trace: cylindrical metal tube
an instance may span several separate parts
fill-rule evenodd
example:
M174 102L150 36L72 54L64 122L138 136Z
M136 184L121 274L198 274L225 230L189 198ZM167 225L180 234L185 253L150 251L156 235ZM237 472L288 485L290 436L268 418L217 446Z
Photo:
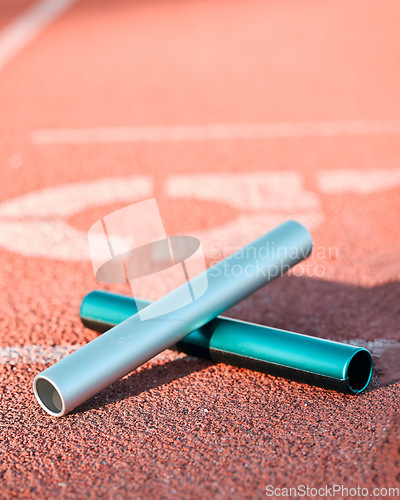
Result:
M248 368L352 394L358 394L368 386L372 374L373 362L371 354L364 348L278 329L219 316L212 321L192 332L176 344L176 348L188 354L242 367ZM138 307L144 307L151 302L135 299L126 295L96 290L86 295L82 301L80 314L83 325L101 333L106 331L135 313Z
M312 239L308 230L297 222L288 221L216 264L190 281L191 289L195 291L204 288L205 278L208 284L206 291L191 302L187 302L187 285L182 285L113 328L36 376L33 382L34 393L39 403L45 411L54 416L62 416L168 347L178 342L189 333L207 323L219 314L275 278L309 255L312 249ZM176 309L176 304L186 304Z

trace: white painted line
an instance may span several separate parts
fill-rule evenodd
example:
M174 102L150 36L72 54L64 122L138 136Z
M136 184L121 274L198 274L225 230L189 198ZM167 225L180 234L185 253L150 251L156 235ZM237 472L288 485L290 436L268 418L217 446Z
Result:
M153 190L153 182L150 176L136 175L124 177L106 177L89 181L76 182L62 185L57 185L29 192L21 196L8 199L0 204L0 219L4 218L21 219L52 219L71 216L93 207L119 202L132 202L137 201L144 197L151 197Z
M33 5L8 25L0 34L0 70L3 68L27 46L41 31L70 7L78 0L44 0Z
M318 186L322 192L330 194L340 194L346 192L360 194L367 194L380 191L387 189L394 188L400 185L400 168L388 169L380 168L382 169L366 169L368 170L344 169L330 170L322 171L317 174Z
M191 235L199 237L204 252L215 260L215 250L222 251L225 247L238 248L259 236L260 227L266 231L292 217L312 229L322 223L323 217L318 196L304 188L302 174L291 171L270 171L261 173L176 175L169 178L165 190L171 199L186 199L190 198L227 203L237 209L238 215L220 226L191 231ZM68 218L89 208L115 202L131 203L153 196L153 181L150 177L136 175L127 177L104 178L46 188L0 202L0 246L8 250L22 255L69 261L90 260L87 232L77 228L69 223ZM96 243L101 246L101 239Z
M316 228L323 220L320 200L317 194L309 191L304 187L303 175L296 171L288 170L276 171L271 170L263 172L180 174L172 175L167 179L164 187L165 193L169 199L191 200L195 199L207 202L225 203L235 208L238 215L217 227L191 230L190 234L197 237L201 242L203 250L214 262L227 256L226 251L240 248L259 236L261 227L265 231L273 228L288 219L293 218L302 223L310 229Z
M363 347L370 351L375 357L380 357L383 352L389 349L392 350L400 350L400 342L393 339L389 339L381 338L379 339L370 340L358 339L353 339L345 340L341 341L341 342L360 347Z
M0 347L0 365L15 365L20 364L29 365L37 363L40 364L52 364L62 359L83 346L79 344L63 344L65 345L53 346L27 345L23 346L18 346ZM186 358L186 354L173 351L164 351L153 358L152 357L151 363L167 362L173 359Z
M128 177L113 177L81 182L46 188L6 200L0 204L0 245L10 251L30 256L42 256L48 259L58 259L69 261L90 260L87 232L72 226L68 223L68 218L89 208L110 203L120 202L131 203L152 195L153 191L153 182L151 177L136 175Z
M21 346L0 347L0 365L12 365L23 364L28 365L36 363L41 364L48 364L56 362L83 346L79 344L63 344L65 345L53 346L29 345ZM340 340L344 343L366 348L375 356L379 357L382 353L388 349L396 350L400 349L400 342L395 340L382 338L368 341L361 339L356 339ZM186 354L168 350L163 352L152 358L152 362L167 362L173 359L186 358Z
M0 347L0 364L6 364L15 365L20 363L25 364L29 364L38 363L42 364L53 363L70 354L82 346L80 345L70 345L48 346L49 347L34 345L28 345L24 346L20 346Z
M146 142L198 141L232 139L271 138L285 138L315 136L339 136L400 134L400 120L384 121L360 121L336 122L287 122L248 124L223 124L167 126L118 127L42 129L33 130L30 135L30 142L37 145L50 144L72 144Z
M299 211L320 211L320 204L318 196L314 193L306 190L303 185L304 181L303 176L300 172L293 170L269 170L262 172L230 173L201 173L172 175L167 178L165 186L165 191L170 198L184 199L186 198L218 202L229 204L241 211L255 211L273 213L277 211L284 214L294 212L289 215L295 217Z

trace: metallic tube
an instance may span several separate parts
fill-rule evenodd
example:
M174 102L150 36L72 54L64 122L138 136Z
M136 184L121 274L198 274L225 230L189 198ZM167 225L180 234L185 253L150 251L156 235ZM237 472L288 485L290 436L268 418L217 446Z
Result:
M225 317L219 316L214 320L192 332L176 344L176 348L188 354L242 367L248 368L352 394L358 394L368 386L372 375L373 363L371 354L363 348L246 322ZM82 302L80 314L83 324L89 328L102 333L135 313L138 307L145 307L150 302L142 300L134 299L130 296L103 291L93 291L86 295Z
M40 405L50 415L59 417L64 415L168 347L178 342L189 333L209 322L219 314L272 280L309 255L312 249L312 239L308 230L295 221L287 221L247 246L211 267L191 280L190 284L193 291L204 289L204 280L207 284L207 290L190 303L186 301L187 284L182 285L89 343L36 376L33 382L34 393ZM176 309L176 304L186 304Z

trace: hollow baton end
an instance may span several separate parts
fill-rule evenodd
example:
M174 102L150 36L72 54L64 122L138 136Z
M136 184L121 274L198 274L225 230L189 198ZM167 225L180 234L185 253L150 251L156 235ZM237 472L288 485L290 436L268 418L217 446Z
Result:
M369 351L363 348L359 348L349 359L348 363L345 365L344 374L344 380L346 381L348 392L352 394L358 394L365 390L371 380L373 369L373 360Z
M53 416L59 417L67 413L64 399L61 392L55 383L43 375L39 374L33 379L33 390L37 400L42 408L48 413Z

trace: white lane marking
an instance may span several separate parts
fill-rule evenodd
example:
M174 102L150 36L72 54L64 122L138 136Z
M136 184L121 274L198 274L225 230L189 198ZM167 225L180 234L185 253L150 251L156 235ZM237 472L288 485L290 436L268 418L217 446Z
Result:
M18 346L0 347L0 364L4 364L15 365L20 363L25 364L29 364L38 363L42 364L53 363L70 354L83 346L82 345L75 345L44 346L34 345Z
M167 180L165 189L169 196L175 198L194 198L202 200L210 200L228 203L237 209L254 211L265 210L272 212L295 212L303 210L318 210L320 206L319 199L315 193L303 189L303 175L297 171L285 170L271 171L240 173L217 173L183 174L171 176Z
M371 135L400 134L400 120L357 120L344 122L287 122L265 123L219 124L197 125L153 126L115 127L83 128L37 129L32 131L30 135L30 142L37 145L54 144L71 144L153 142L182 141L196 141L234 139L273 138L284 138L314 136Z
M15 57L47 26L75 3L78 0L45 0L36 3L30 7L23 13L9 24L0 34L0 70L4 67Z
M236 208L240 213L235 219L221 226L204 230L193 231L190 233L200 239L205 254L218 261L232 251L241 247L265 232L288 219L293 218L305 225L310 229L316 228L323 220L323 216L318 195L305 189L303 185L303 177L301 173L294 171L268 171L242 174L213 173L172 175L166 182L165 191L169 198L190 199L197 199L206 201L223 202Z
M382 353L388 349L392 349L396 350L400 349L400 342L393 339L388 339L383 338L379 339L369 340L359 339L355 339L345 340L341 342L360 347L363 347L370 351L375 357L380 357Z
M59 259L69 261L90 260L87 232L74 228L64 219L89 208L115 202L133 202L151 196L153 191L153 182L150 177L137 175L129 177L123 177L105 178L92 181L75 183L47 188L7 200L0 205L0 245L9 250L26 256L40 256L52 259Z
M28 365L36 363L41 364L47 364L54 363L84 346L80 344L62 344L64 345L52 346L31 345L19 346L0 347L0 365L14 365L21 364ZM395 340L385 338L368 341L361 339L354 339L342 340L341 342L368 349L375 357L379 357L385 349L400 349L400 342ZM182 353L177 353L168 351L164 351L151 360L153 361L170 361L171 355L174 359L187 356Z
M400 169L369 169L365 170L347 169L342 169L322 171L317 174L317 179L319 188L322 192L330 194L350 193L363 194L367 194L395 187L400 185Z
M52 364L62 359L83 346L80 344L62 344L64 345L52 346L31 345L19 346L0 347L0 365L14 365L21 364L28 365L37 363L40 364ZM186 354L170 351L163 351L163 352L151 359L151 363L158 362L166 362L172 359L186 358Z
M110 177L94 180L54 186L36 191L4 201L0 206L0 217L15 218L33 217L38 218L51 218L71 216L89 208L119 201L129 201L144 197L152 193L153 185L152 179L147 176L136 175L129 177Z
M67 218L88 208L114 202L132 202L151 197L153 193L153 182L151 177L139 176L107 178L46 188L7 200L0 204L0 245L9 250L27 256L37 256L68 261L89 260L87 233L71 226L68 222ZM190 233L199 238L202 243L203 251L212 257L217 249L232 245L236 248L243 245L292 216L310 228L315 228L323 219L317 194L304 190L302 183L303 179L301 173L289 171L246 174L245 173L226 176L219 174L209 174L172 176L167 183L166 191L170 198L200 198L206 201L223 201L239 210L239 215L228 223L221 226ZM243 194L245 185L247 194Z

